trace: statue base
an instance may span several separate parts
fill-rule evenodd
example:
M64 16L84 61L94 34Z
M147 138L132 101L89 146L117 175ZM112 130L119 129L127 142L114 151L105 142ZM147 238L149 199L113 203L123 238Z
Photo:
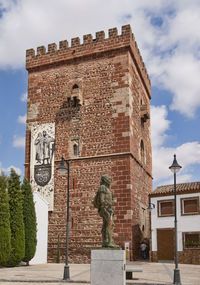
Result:
M125 266L126 262L125 255L125 250L121 250L118 248L103 248L91 251L91 285L103 285L107 284L112 285L125 285L126 283L126 275Z

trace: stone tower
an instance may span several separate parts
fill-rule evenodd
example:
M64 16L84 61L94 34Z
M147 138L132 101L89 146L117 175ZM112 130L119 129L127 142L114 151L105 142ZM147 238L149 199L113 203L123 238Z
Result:
M83 43L77 38L72 38L70 48L66 40L60 42L58 49L55 43L48 45L48 52L43 45L37 48L37 54L32 48L26 51L26 68L28 72L28 93L27 116L25 176L30 180L34 191L38 191L49 202L48 247L48 262L56 262L58 235L60 239L61 258L63 262L65 255L67 180L67 176L59 176L56 169L60 162L62 156L70 162L70 197L69 262L87 262L90 258L90 250L101 245L101 220L92 204L95 194L100 182L101 175L105 173L112 177L111 189L114 195L115 203L115 226L114 241L124 248L124 242L129 242L131 259L137 258L139 254L139 244L142 238L148 237L149 226L147 217L148 195L152 189L152 164L150 130L150 118L149 111L150 107L151 91L150 81L144 64L130 27L130 25L122 26L122 31L119 36L117 28L109 29L107 39L103 31L97 32L94 40L91 34L83 35Z

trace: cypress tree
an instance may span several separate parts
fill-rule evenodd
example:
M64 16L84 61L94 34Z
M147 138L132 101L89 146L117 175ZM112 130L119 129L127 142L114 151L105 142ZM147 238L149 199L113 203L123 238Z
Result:
M25 250L25 240L24 227L23 216L22 199L22 195L20 185L20 181L19 174L18 176L14 170L15 169L11 169L10 178L9 176L8 183L8 191L10 199L9 201L10 213L11 236L11 247L12 247L10 256L7 265L10 266L15 266L19 264L22 260L24 256Z
M0 175L0 265L4 265L8 260L11 252L11 240L10 221L9 203L9 199L7 191L7 178L2 172Z
M27 262L27 266L28 265L30 260L34 257L36 249L37 241L36 235L37 231L36 224L36 219L35 206L34 204L32 191L29 182L24 177L23 183L21 187L23 196L23 216L24 220L25 238L25 254L23 258L23 261Z

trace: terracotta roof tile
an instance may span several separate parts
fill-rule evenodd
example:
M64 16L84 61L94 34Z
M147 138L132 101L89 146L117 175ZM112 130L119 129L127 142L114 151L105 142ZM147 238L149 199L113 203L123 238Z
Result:
M177 194L189 193L200 192L200 182L191 182L187 183L182 183L176 184L176 188ZM158 196L167 195L173 194L174 190L174 184L170 184L172 185L167 185L159 186L149 195L151 196Z

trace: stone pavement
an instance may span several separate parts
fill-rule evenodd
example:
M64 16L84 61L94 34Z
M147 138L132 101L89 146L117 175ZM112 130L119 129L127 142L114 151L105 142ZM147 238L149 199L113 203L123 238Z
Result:
M14 284L19 285L27 285L25 284L34 285L59 285L68 284L68 282L63 282L62 278L64 269L64 264L44 264L40 265L21 266L12 268L0 268L0 285L12 285ZM167 285L173 283L173 276L174 264L166 263L162 263L142 262L139 261L135 262L131 262L127 264L127 267L142 268L144 272L138 272L133 275L133 280L127 280L126 284L129 285L135 284L142 285L152 284ZM86 284L90 284L90 264L70 264L70 282L74 285ZM200 285L200 265L193 265L179 264L182 285Z

